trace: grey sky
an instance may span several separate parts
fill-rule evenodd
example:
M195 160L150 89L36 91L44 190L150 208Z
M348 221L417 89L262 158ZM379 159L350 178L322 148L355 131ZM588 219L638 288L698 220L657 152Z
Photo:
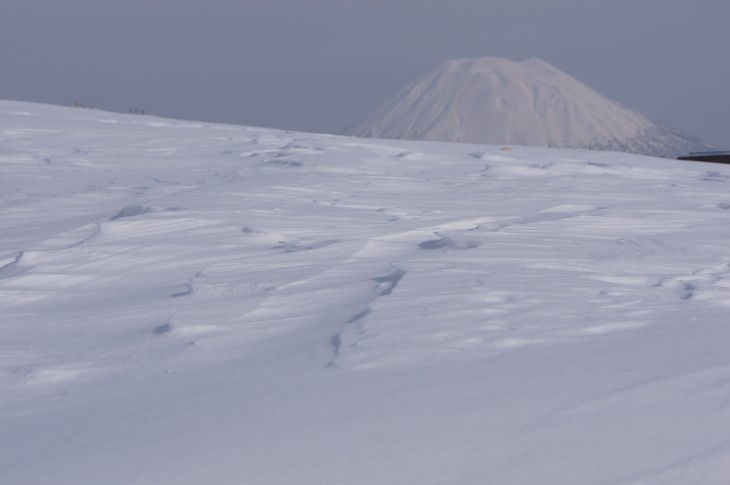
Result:
M135 107L165 116L334 133L353 123L408 82L447 58L490 56L542 58L608 96L659 121L730 149L730 65L728 61L730 1L718 0L3 0L0 6L0 98L68 104L75 100L101 108L122 111Z

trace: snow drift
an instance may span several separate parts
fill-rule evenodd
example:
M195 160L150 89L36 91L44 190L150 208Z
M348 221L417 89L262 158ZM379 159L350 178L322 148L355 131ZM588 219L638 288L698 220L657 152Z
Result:
M542 60L534 58L521 61L490 57L474 59L462 59L446 61L411 84L350 130L348 134L365 137L555 147L618 151L655 156L675 157L684 153L713 149L711 145L689 135L656 123L641 114L603 96L579 81Z
M730 167L590 151L358 139L172 120L0 101L0 483L18 485L175 484L416 484L584 485L588 483L726 485L730 466L730 256L728 252Z

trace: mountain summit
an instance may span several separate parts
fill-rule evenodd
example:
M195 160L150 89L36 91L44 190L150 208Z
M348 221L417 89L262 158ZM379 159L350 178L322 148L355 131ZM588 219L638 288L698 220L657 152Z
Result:
M367 137L497 144L507 144L619 151L655 156L673 157L687 152L713 149L710 145L692 136L654 122L645 116L606 97L548 63L536 58L520 61L491 57L446 61L405 88L364 120L349 130L346 134Z

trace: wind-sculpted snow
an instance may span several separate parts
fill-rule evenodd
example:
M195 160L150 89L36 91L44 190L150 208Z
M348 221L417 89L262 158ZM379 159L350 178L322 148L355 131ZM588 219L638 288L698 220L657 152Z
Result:
M0 437L0 484L214 484L345 483L494 484L678 483L726 484L730 461L730 326L730 267L727 184L730 167L599 152L358 139L172 120L0 101Z
M113 216L110 220L114 220L126 217L131 217L147 213L152 211L151 207L136 206L126 206L121 209L118 213Z

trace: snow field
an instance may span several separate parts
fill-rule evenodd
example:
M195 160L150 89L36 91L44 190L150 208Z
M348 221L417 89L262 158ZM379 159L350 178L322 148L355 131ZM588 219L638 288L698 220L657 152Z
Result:
M358 139L169 120L2 101L0 105L0 459L0 482L16 484L174 483L461 484L726 484L730 466L730 365L727 314L730 303L730 254L727 250L730 167L599 152Z

